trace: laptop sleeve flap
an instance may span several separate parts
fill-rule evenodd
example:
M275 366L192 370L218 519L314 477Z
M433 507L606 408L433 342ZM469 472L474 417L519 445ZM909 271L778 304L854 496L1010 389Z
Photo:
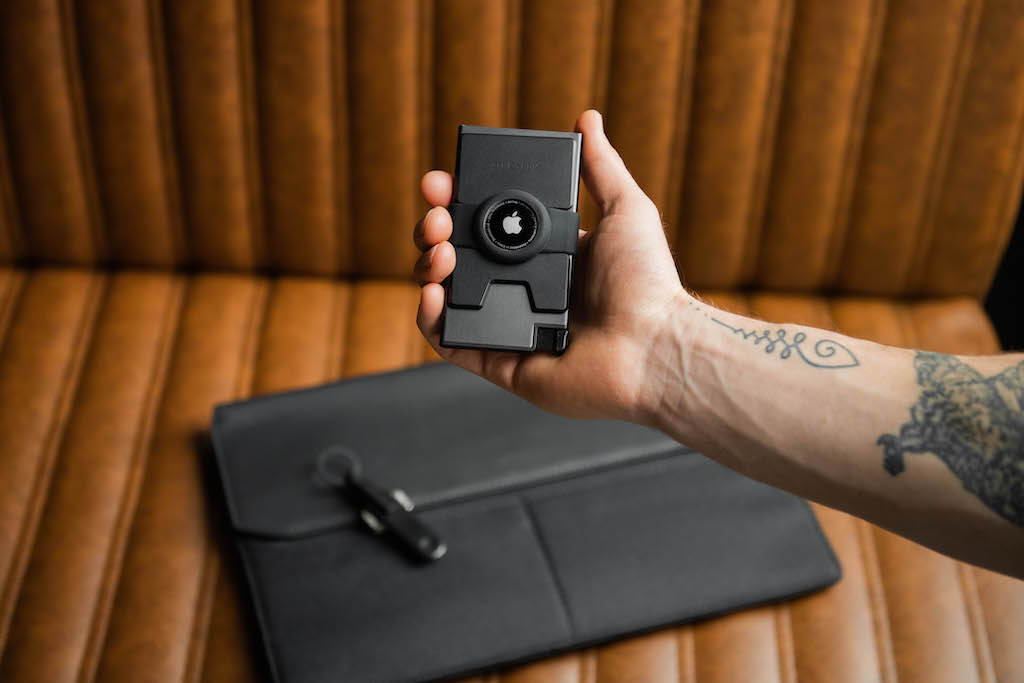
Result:
M271 668L277 681L420 681L465 674L809 592L839 580L840 567L805 501L736 474L652 430L616 421L575 421L552 416L454 366L438 364L218 407L212 436L228 509ZM315 462L322 451L340 445L359 455L367 478L406 491L419 518L444 540L448 554L433 563L415 563L362 525L350 500L318 479Z

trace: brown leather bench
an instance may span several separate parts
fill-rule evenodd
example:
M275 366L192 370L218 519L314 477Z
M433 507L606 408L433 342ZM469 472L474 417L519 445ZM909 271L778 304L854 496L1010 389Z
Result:
M422 170L452 167L457 123L566 129L588 105L604 110L612 140L661 210L687 283L719 304L772 319L814 324L889 343L960 353L996 353L998 342L980 305L1012 226L1024 166L1024 4L1007 0L621 0L169 1L10 0L0 4L0 386L0 681L249 681L266 677L240 588L205 492L198 439L216 402L435 359L415 330L410 229L422 209L415 185ZM545 661L497 675L502 681L1023 681L1024 583L950 560L842 513L815 508L844 566L843 581L822 593ZM594 223L594 205L586 201L583 222Z

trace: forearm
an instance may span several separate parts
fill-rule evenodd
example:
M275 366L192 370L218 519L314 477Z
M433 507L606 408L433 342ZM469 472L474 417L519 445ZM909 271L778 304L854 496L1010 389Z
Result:
M1011 356L966 360L893 348L799 325L773 325L720 311L696 300L684 299L649 353L648 420L674 437L744 474L862 517L945 552L1007 572L1024 574L1024 443L1020 406L1011 404L1024 390L1013 374L1000 383L988 380L1023 359ZM960 363L966 380L979 379L977 386L956 387Z

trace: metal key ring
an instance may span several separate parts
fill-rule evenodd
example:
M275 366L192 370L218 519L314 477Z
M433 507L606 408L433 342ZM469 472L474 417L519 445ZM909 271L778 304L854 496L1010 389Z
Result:
M336 445L327 448L317 456L316 469L318 476L327 484L334 487L341 487L346 484L349 476L359 477L361 473L361 464L355 452L348 448Z

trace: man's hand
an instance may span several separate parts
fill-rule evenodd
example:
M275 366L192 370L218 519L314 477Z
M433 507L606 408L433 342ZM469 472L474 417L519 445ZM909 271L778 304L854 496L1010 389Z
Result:
M583 180L601 210L602 220L591 232L581 230L572 286L570 346L564 355L446 349L438 345L445 292L440 283L455 269L455 248L447 241L452 233L452 219L446 208L452 199L452 177L446 173L432 170L422 178L422 193L432 208L414 229L414 242L424 252L414 270L422 289L417 325L441 356L546 409L574 417L613 417L646 422L646 377L650 347L670 318L667 310L679 300L688 297L681 284L666 241L658 209L637 185L604 134L601 114L592 110L582 113L575 129L583 134Z
M444 293L440 283L455 267L451 218L445 208L452 196L452 177L436 171L424 176L424 196L435 207L416 228L415 241L425 253L415 270L423 288L417 323L441 355L548 410L573 416L615 417L654 426L700 452L751 477L861 517L952 556L1024 579L1024 355L957 357L887 347L806 326L768 323L719 310L685 293L676 274L656 208L635 183L603 133L600 116L590 110L582 115L576 129L583 133L583 176L604 217L592 231L581 235L573 286L572 339L564 356L439 349L438 344Z

